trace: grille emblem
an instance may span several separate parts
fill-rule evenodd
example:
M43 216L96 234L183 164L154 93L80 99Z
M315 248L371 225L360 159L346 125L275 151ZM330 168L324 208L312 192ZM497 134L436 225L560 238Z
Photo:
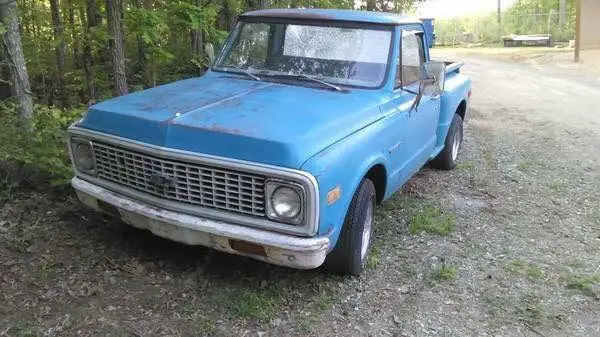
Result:
M175 184L174 179L168 176L161 173L157 173L155 172L150 175L149 183L155 187L157 188L164 189L172 187L174 187Z

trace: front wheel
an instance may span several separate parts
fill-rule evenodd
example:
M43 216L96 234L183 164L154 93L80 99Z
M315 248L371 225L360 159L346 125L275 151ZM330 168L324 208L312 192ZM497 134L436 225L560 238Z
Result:
M458 156L463 140L463 120L461 116L455 113L445 140L444 148L430 163L431 166L438 169L449 170L456 168Z
M347 275L359 275L364 269L367 259L370 242L373 231L375 203L375 187L371 180L364 178L354 195L347 213L345 219L341 232L335 247L332 252L328 254L325 264L330 271L340 274Z

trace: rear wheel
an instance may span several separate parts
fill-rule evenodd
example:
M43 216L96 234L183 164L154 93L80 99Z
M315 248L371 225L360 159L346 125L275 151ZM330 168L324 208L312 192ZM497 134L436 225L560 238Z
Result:
M373 231L375 202L375 187L371 180L364 178L354 195L344 221L343 227L335 247L332 252L328 254L325 264L330 271L340 274L349 275L359 275L364 269L367 260L370 243Z
M430 163L431 166L438 169L446 170L450 170L456 167L459 152L462 145L463 137L463 121L461 116L455 113L445 140L444 148Z

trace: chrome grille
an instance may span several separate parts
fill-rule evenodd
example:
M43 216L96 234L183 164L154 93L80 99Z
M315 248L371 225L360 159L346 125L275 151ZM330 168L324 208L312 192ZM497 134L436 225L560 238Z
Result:
M96 164L97 176L102 179L138 190L161 198L193 205L246 214L254 216L265 217L264 202L264 176L249 174L222 168L159 157L131 150L103 142L92 141ZM167 180L160 183L155 182L157 176Z

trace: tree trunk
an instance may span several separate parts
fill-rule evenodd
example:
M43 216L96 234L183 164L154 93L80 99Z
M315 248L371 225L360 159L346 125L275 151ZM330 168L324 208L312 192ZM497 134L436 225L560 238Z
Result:
M66 91L64 75L65 73L65 63L66 47L64 39L64 27L60 12L59 4L59 0L50 0L53 25L53 33L54 39L57 43L55 50L58 74L57 77L57 84L59 92L60 107L69 107L69 97Z
M231 31L235 25L237 17L237 13L234 10L233 6L227 1L226 0L227 8L226 6L227 25L227 31Z
M73 49L73 68L79 69L82 65L81 63L80 44L80 40L78 37L78 29L77 25L75 21L75 14L76 6L73 2L73 0L67 0L68 10L68 16L70 29L72 47Z
M565 24L566 20L566 0L560 0L559 5L559 24L561 27Z
M3 36L3 49L5 53L5 58L9 64L9 69L11 85L11 91L18 101L20 110L20 116L23 122L28 125L33 113L33 106L30 85L21 43L16 2L13 0L0 0L0 22L4 23L6 30Z
M110 56L112 65L113 75L115 83L115 87L117 95L124 95L128 93L126 74L125 58L124 54L123 35L121 21L121 16L122 4L121 0L106 0L107 21L109 34L109 40Z
M94 59L93 56L91 41L92 37L92 30L97 27L101 19L96 1L97 0L86 0L86 8L87 26L84 40L83 55L83 63L86 82L86 88L88 95L88 103L95 103L98 95L95 83L93 64Z
M9 72L7 65L8 65L8 61L6 58L3 48L3 44L0 44L0 100L6 99L12 96L11 90L10 83L7 79L10 77Z
M260 0L260 7L261 9L265 9L269 7L269 1L267 0Z
M148 87L153 85L153 69L148 70L148 50L141 33L136 35L137 53L137 60L133 66L133 70L134 74L141 76L143 80L143 85ZM143 10L145 9L143 0L136 0L132 2L139 9Z
M192 30L191 37L191 45L194 56L199 60L202 61L204 60L204 54L203 50L204 46L203 35L203 23L202 21L197 29ZM201 0L196 0L195 5L200 9L202 5ZM200 69L199 72L202 73L204 69Z

